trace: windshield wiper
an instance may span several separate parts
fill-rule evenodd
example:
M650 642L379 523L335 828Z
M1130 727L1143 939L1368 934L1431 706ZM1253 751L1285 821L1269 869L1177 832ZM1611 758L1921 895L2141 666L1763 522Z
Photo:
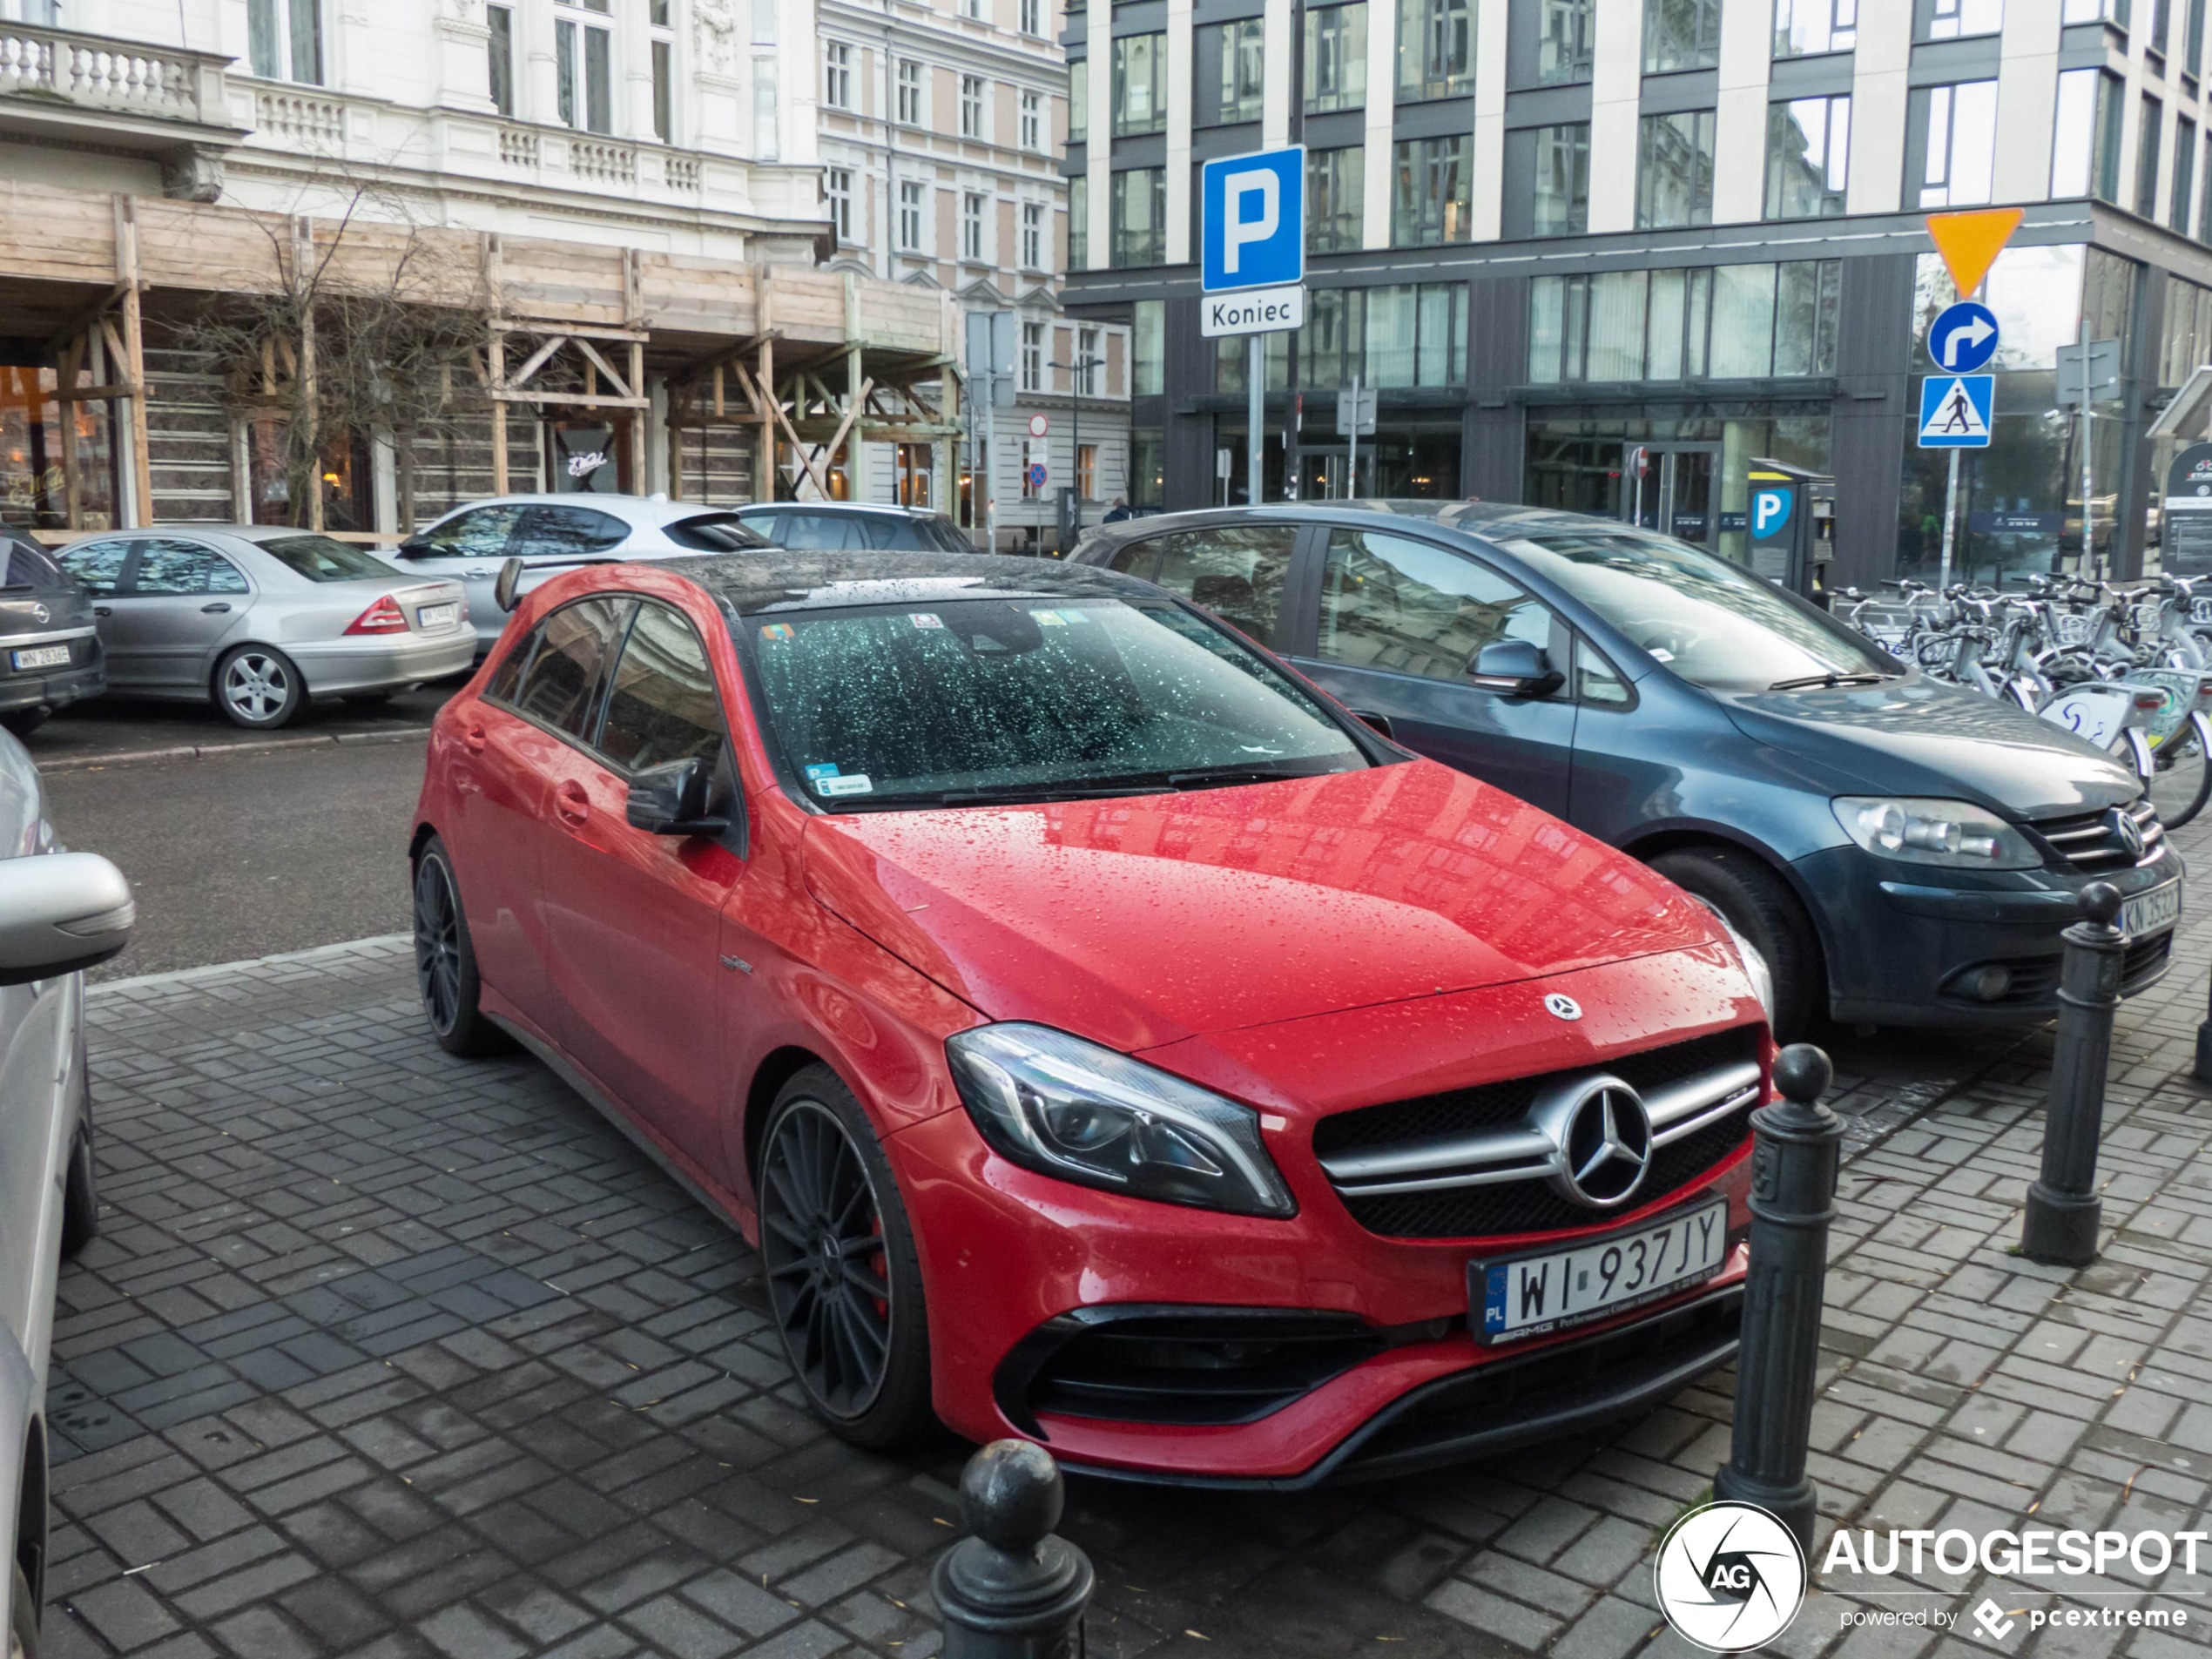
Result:
M1771 684L1768 690L1777 691L1788 690L1814 688L1833 688L1844 685L1880 684L1901 676L1872 671L1849 673L1832 671L1825 673L1784 679Z
M1177 790L1287 780L1330 775L1326 772L1248 765L1231 765L1219 767L1170 772L1163 775L1167 786Z
M1119 783L1085 784L1077 781L951 791L897 799L895 804L961 805L971 804L1042 802L1067 799L1145 796L1163 792L1157 786ZM885 806L895 802L887 799Z

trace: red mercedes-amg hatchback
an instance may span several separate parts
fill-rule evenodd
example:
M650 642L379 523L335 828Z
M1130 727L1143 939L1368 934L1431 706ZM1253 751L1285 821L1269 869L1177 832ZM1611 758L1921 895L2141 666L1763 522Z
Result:
M1648 869L1508 795L1398 749L1222 624L1149 584L1098 570L959 554L759 554L579 570L529 594L483 668L436 721L412 847L420 985L437 1039L460 1054L517 1037L759 1244L768 1307L809 1399L849 1440L884 1447L939 1419L973 1440L1021 1433L1095 1471L1232 1485L1388 1473L1571 1431L1661 1398L1731 1356L1739 1320L1750 1109L1765 1097L1769 1044L1751 983L1707 913ZM1431 655L1481 619L1406 611ZM1410 642L1377 637L1379 664Z

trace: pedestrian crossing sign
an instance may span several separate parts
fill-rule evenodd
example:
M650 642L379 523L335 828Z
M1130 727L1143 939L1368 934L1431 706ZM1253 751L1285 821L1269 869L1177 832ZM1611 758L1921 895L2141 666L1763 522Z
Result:
M1926 376L1923 381L1918 443L1920 448L1985 448L1990 445L1994 376L1990 374L1943 375Z

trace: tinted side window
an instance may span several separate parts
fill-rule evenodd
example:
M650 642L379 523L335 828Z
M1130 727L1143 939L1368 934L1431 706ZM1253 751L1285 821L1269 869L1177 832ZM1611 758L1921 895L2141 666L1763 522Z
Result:
M581 738L587 729L606 670L634 601L606 599L583 601L566 606L545 619L540 629L541 637L514 702L518 711L555 730Z
M0 530L0 587L13 589L51 589L68 586L68 581L52 558L42 547L27 540L18 540Z
M1323 582L1317 654L1328 662L1446 680L1461 680L1482 646L1507 637L1549 646L1550 613L1521 589L1472 559L1424 542L1372 532L1337 529L1331 534Z
M658 604L644 604L629 633L612 681L597 747L617 766L629 771L691 759L711 759L718 751L724 737L721 711L705 646L688 622L677 612Z
M790 550L834 550L861 545L854 532L857 527L853 520L841 516L794 511L785 516L779 544Z
M57 556L61 565L90 593L103 596L113 594L129 551L130 543L125 539L79 543L63 550Z
M678 546L709 552L744 551L769 545L759 531L767 520L745 521L730 514L703 514L666 524L664 533Z
M1150 580L1157 569L1163 545L1162 539L1134 541L1124 544L1114 551L1107 562L1108 568L1126 574Z
M415 556L503 556L512 530L523 509L516 505L489 506L466 512L428 530L417 538Z
M627 536L629 529L620 519L594 509L561 506L539 506L524 509L518 531L508 550L510 555L529 557L558 557L583 556L617 547Z
M249 590L245 578L230 562L205 544L180 539L150 537L139 543L139 562L127 592L142 596L186 595L206 593L241 593Z
M865 545L872 549L899 550L926 550L934 546L921 521L887 515L871 515L852 521L862 533Z
M487 699L512 705L533 653L543 637L545 625L542 623L520 641L502 660L489 682L484 694Z
M1152 579L1212 610L1263 644L1272 640L1296 536L1296 527L1286 526L1233 526L1177 533L1160 539L1161 560Z

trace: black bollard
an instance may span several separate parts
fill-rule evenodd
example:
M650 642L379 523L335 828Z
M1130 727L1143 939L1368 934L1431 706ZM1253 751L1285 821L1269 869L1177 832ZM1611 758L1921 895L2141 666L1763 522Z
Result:
M1080 1659L1084 1650L1082 1619L1095 1587L1096 1573L1082 1550L1051 1533L1062 1514L1062 1480L1052 1455L1031 1442L1008 1439L986 1445L969 1460L961 1477L962 1515L972 1534L939 1559L931 1582L943 1625L943 1659Z
M1828 1231L1832 1218L1844 1123L1820 1102L1833 1076L1826 1054L1808 1043L1784 1049L1774 1064L1774 1082L1784 1098L1752 1114L1755 1137L1749 1260L1730 1459L1714 1479L1715 1499L1755 1505L1773 1513L1811 1552L1817 1490L1805 1471L1822 1318Z
M2126 937L2114 923L2123 902L2117 890L2105 882L2092 882L2078 895L2082 919L2065 930L2057 1023L2040 1174L2028 1189L2021 1241L2022 1255L2040 1263L2079 1267L2094 1261L2101 1202L2094 1195L2107 1078Z

